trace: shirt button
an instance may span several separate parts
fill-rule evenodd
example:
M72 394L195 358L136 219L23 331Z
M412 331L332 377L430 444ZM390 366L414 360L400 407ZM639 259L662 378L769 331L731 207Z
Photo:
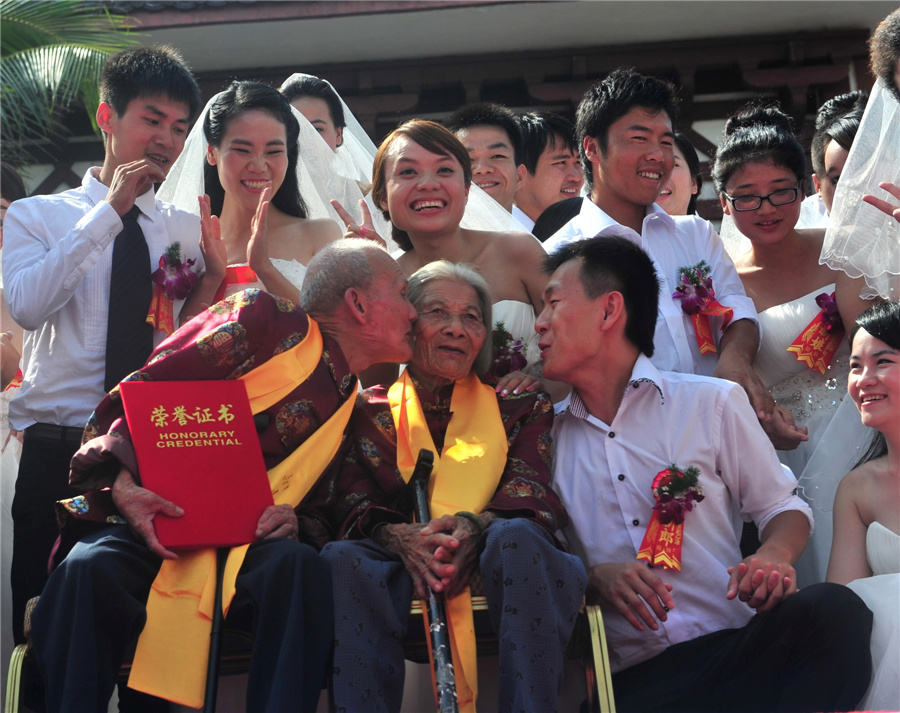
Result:
M638 526L640 523L639 519L635 518L636 519L633 519L632 523L634 526Z
M615 436L615 432L610 431L609 433L609 437L612 438L616 437Z
M625 475L623 474L619 474L618 476L618 480L620 481L624 481L625 479Z

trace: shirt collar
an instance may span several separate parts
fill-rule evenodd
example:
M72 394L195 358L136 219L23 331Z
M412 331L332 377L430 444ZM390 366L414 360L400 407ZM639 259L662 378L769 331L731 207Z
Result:
M95 166L88 169L83 177L82 186L85 192L94 205L106 200L109 190L110 189L99 181L100 167ZM157 218L155 189L151 188L136 198L135 203L145 218L153 223Z
M638 390L647 385L652 385L658 393L661 405L666 402L662 388L662 380L658 370L646 355L641 354L636 361L631 374L626 392L623 396L623 402L631 391ZM560 404L560 413L564 411L579 419L585 420L591 417L578 391L573 389L567 401Z
M579 217L590 225L588 232L593 231L593 235L606 232L612 233L612 229L618 232L625 231L634 234L631 229L618 223L604 211L590 200L590 196L588 194L583 201ZM649 222L660 221L669 226L674 226L675 222L673 218L660 207L657 203L653 203L646 211L642 226L646 226Z

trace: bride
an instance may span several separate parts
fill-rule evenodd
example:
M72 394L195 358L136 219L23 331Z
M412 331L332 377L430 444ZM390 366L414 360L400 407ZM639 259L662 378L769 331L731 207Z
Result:
M851 353L848 392L859 410L863 424L878 431L868 457L842 480L838 488L834 509L835 533L827 575L828 581L846 584L862 598L874 615L872 641L873 681L858 710L900 710L900 405L900 302L887 302L871 307L857 319Z
M780 460L797 475L804 496L816 509L816 529L797 568L802 585L824 580L830 540L830 498L817 489L823 477L803 474L809 461L820 448L848 450L858 428L849 423L838 440L825 441L822 437L833 418L846 391L848 344L842 335L867 304L858 297L859 289L842 290L838 287L848 276L818 262L824 231L798 229L806 167L805 152L791 130L790 119L776 107L750 107L730 118L714 164L713 177L725 215L733 221L735 229L748 239L746 252L732 255L748 296L754 301L763 335L754 366L776 402L776 409L787 422L795 422L794 438L776 444ZM830 349L818 348L818 344L830 344Z
M300 148L321 143L312 127L308 127L314 142L301 135L301 124L292 108L276 89L258 82L238 81L212 99L189 137L185 151L159 193L179 206L198 205L201 218L201 245L207 269L182 311L182 322L224 296L253 285L297 303L306 265L314 254L341 235L337 222L331 218L317 190L306 190L301 198L301 185L314 185L315 178L300 160ZM319 218L308 217L314 212L307 207L311 199Z

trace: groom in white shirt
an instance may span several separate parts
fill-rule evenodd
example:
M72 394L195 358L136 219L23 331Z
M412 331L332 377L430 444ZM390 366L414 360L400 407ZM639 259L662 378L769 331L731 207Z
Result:
M868 645L873 616L857 596L841 585L817 584L798 591L793 564L806 545L813 524L810 509L797 495L795 479L779 462L742 389L732 382L709 377L659 371L652 362L659 284L651 258L628 238L607 235L569 244L548 257L544 308L536 323L546 377L570 383L574 389L555 424L553 484L572 518L566 537L589 571L587 601L602 605L610 653L616 706L623 711L852 711L868 686L872 666ZM742 559L739 543L741 524L752 520L758 524L762 546ZM685 475L680 486L675 469Z
M23 621L26 601L41 593L47 577L49 555L58 533L54 502L79 494L68 487L69 461L80 445L83 427L111 384L140 366L166 334L146 324L147 307L140 303L124 318L128 329L110 328L110 306L121 308L121 292L111 296L113 264L123 264L113 252L117 237L131 229L129 246L140 246L134 269L141 273L140 300L152 291L151 274L170 245L181 243L181 259L196 258L195 271L203 266L199 253L199 218L155 199L153 184L161 182L182 151L187 133L200 108L200 89L179 54L170 48L142 47L115 54L103 67L97 120L105 140L104 165L87 170L81 187L55 195L30 197L12 204L5 219L3 263L6 296L13 318L27 330L23 362L26 366L22 386L9 408L10 426L25 433L12 512L14 520L14 549L12 565L13 610L11 615L16 643L24 642ZM119 339L128 355L109 368L107 341L136 331L142 345L134 352L130 338ZM173 305L175 321L181 306L180 300ZM126 251L120 260L130 260Z

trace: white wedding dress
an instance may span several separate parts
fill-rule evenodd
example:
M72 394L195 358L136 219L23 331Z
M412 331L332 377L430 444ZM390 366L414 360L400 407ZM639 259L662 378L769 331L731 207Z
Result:
M874 575L851 582L847 585L860 596L874 615L872 635L870 643L873 660L873 676L869 689L857 709L861 711L900 711L900 536L876 521L869 525L866 538L867 559Z
M795 300L769 308L759 314L763 342L753 365L778 405L790 410L797 424L808 428L809 440L790 451L777 451L780 461L792 469L798 480L800 493L813 509L815 528L805 551L796 564L798 584L802 586L824 581L831 547L833 502L838 483L853 467L868 445L869 436L852 401L846 398L849 367L849 346L847 340L843 341L824 375L808 366L787 349L821 310L814 300L821 293L832 293L835 285L827 285Z

